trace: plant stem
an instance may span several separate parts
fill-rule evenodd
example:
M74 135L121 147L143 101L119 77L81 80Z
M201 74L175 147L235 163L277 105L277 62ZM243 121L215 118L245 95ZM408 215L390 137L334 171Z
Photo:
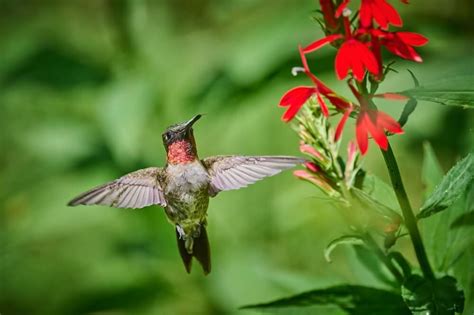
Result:
M412 209L406 192L403 183L397 163L390 144L389 143L387 151L382 150L382 152L386 165L388 169L393 188L396 194L397 199L402 211L406 227L407 227L419 264L425 278L432 280L436 279L429 263L417 224L417 222Z
M368 246L373 249L378 258L380 259L393 275L396 279L399 284L401 285L404 281L404 277L400 272L394 265L390 258L386 255L373 238L369 233L365 233L364 237L366 242Z

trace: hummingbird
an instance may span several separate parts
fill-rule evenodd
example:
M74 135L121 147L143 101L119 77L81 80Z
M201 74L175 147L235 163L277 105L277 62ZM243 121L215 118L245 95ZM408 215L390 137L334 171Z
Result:
M203 116L199 114L187 121L168 127L162 135L163 144L166 150L167 158L165 167L150 167L133 172L85 192L70 201L67 206L88 205L103 205L118 208L142 208L147 206L156 205L163 207L169 222L175 226L176 237L179 252L187 272L191 272L192 261L193 257L199 262L206 276L211 270L210 248L206 230L207 222L207 211L210 197L215 197L219 192L240 189L266 177L274 175L284 170L305 162L302 158L290 156L257 156L223 155L199 159L193 132L193 124Z

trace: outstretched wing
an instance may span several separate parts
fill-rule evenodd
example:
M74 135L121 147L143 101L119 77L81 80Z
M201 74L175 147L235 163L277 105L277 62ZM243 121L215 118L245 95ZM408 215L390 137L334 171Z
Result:
M155 167L143 169L128 174L118 179L92 189L76 197L68 203L69 206L84 205L104 205L119 208L142 208L151 205L155 205L166 206L166 202L159 182L159 177L163 169Z
M242 188L254 183L266 177L272 176L284 170L305 162L302 158L287 156L216 156L207 158L202 161L208 170L211 178L211 184L210 195L215 196L218 192Z

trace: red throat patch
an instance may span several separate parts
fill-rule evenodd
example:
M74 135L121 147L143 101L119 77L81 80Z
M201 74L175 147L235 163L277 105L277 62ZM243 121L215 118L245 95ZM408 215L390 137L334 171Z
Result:
M193 145L188 141L184 140L180 140L173 143L168 146L167 160L171 164L181 164L193 162L196 158L196 154L193 149Z

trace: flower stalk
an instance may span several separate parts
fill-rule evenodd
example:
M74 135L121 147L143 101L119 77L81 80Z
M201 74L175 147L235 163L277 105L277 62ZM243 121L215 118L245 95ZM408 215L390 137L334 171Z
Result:
M381 150L389 173L392 185L403 214L405 225L409 233L415 252L418 261L423 274L426 279L435 280L435 276L430 265L422 240L421 235L418 228L416 219L409 201L400 173L397 162L390 144L389 143L387 150Z

